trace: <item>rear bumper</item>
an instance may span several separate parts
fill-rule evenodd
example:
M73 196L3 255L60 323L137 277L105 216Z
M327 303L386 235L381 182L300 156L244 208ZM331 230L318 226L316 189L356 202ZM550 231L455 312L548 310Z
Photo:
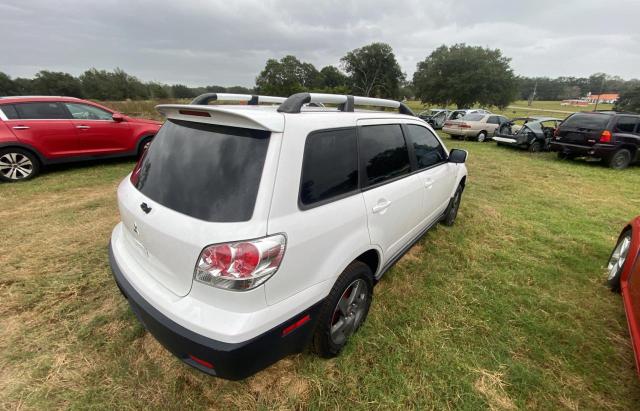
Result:
M607 158L616 151L616 146L611 145L597 144L590 146L579 145L552 141L550 145L551 151L555 151L568 153L577 155L578 156L582 156L602 158Z
M452 128L448 127L444 127L443 126L442 131L450 135L458 135L468 137L477 135L479 131L468 129Z
M310 340L320 308L323 301L318 302L306 310L270 330L247 341L236 343L221 342L196 333L176 323L164 315L145 300L126 279L116 261L110 244L109 249L109 261L115 281L130 305L133 312L148 331L168 350L185 363L205 373L227 379L234 380L243 379L272 364L287 355L302 351ZM291 326L308 317L299 327L291 330Z

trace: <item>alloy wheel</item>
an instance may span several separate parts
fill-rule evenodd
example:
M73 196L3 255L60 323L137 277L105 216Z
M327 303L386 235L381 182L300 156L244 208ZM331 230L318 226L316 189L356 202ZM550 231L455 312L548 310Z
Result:
M334 344L341 345L356 331L363 321L367 309L368 285L363 279L356 279L346 288L334 309L331 319L330 335Z
M627 257L629 250L631 242L631 238L630 234L627 234L619 241L614 250L607 266L608 276L608 280L611 280L618 275L621 271L623 267Z
M24 154L17 152L8 152L0 157L0 173L6 178L10 180L19 180L27 178L33 173L34 167L32 160Z

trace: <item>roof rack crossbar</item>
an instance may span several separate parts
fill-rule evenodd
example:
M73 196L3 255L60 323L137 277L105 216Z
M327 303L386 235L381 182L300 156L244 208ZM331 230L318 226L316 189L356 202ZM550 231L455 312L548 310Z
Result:
M195 105L207 105L212 101L228 101L245 102L249 105L257 105L261 103L281 104L287 99L283 97L257 95L241 94L219 93L205 93L198 96L191 101L190 104Z
M353 112L356 105L363 106L372 106L398 109L398 113L415 116L411 109L403 103L397 101L377 98L356 96L331 94L313 93L298 93L291 96L277 108L279 112L288 113L300 113L302 106L310 103L333 104L337 104L340 111L347 112Z

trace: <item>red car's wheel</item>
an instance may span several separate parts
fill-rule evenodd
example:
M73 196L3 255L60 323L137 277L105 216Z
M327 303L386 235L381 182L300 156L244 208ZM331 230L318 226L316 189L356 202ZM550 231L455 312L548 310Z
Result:
M627 229L620 237L610 257L607 267L607 283L612 290L617 292L620 291L620 285L621 275L623 271L624 265L629 253L631 242L631 229Z

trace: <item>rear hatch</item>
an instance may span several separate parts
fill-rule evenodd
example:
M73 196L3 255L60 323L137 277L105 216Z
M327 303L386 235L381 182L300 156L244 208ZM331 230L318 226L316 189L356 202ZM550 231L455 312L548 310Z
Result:
M562 143L590 146L598 142L601 134L607 127L611 118L610 114L604 113L586 112L584 113L576 113L568 117L559 127L555 140Z
M266 235L266 217L268 210L257 212L256 202L269 204L264 197L267 189L259 190L271 137L268 131L200 123L170 119L161 128L150 147L132 173L131 180L123 183L118 192L119 207L124 227L124 235L128 252L147 273L178 296L184 296L190 292L195 264L202 249L209 244L259 237Z

